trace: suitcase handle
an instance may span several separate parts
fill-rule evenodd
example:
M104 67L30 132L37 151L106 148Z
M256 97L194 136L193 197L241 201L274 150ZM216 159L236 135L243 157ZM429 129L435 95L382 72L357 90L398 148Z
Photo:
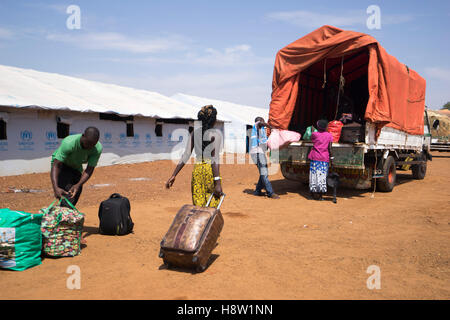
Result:
M115 193L111 194L110 198L121 198L122 196L118 193Z
M220 209L220 205L221 206L223 201L226 194L222 193L221 198L220 196L220 201L217 207L218 211ZM207 202L206 207L210 207L209 206L214 195L214 193L212 193Z

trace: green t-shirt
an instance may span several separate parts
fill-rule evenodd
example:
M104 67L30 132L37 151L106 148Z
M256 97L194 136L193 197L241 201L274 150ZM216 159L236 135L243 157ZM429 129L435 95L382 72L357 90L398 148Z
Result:
M58 160L62 162L66 165L70 167L79 170L81 173L83 170L82 164L86 163L90 166L95 167L97 164L101 154L103 148L100 142L96 143L95 147L89 150L82 148L80 141L82 134L77 134L68 136L62 140L61 144L57 150L52 154L52 158L51 163L53 164L54 159Z

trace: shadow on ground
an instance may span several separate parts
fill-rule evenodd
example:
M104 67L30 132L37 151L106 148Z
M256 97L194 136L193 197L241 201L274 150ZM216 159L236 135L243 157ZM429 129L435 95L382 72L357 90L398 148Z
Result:
M306 199L310 200L314 200L311 195L308 183L305 183L297 181L293 181L285 179L280 179L271 181L274 192L281 196L286 195L290 193L296 193ZM373 186L369 189L361 190L353 189L345 187L339 186L337 192L337 198L344 198L349 199L361 197L373 193L374 189ZM406 172L404 173L397 173L396 186L414 181L411 174ZM332 188L328 188L327 193L324 197L324 201L333 201ZM252 196L255 189L251 189L248 188L243 190L243 192ZM266 194L263 192L264 196Z
M215 254L211 254L211 255L207 263L205 270L201 272L199 272L194 269L184 268L173 266L171 265L170 267L165 264L163 264L157 269L162 270L166 270L178 272L194 274L198 274L207 271L211 264L215 262L218 258L220 255Z

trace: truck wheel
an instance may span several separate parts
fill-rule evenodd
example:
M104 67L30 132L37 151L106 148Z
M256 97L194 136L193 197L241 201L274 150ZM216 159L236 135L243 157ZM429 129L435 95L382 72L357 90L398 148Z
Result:
M395 185L396 179L396 167L395 160L392 156L388 156L386 160L384 162L382 166L383 178L381 178L377 179L377 189L383 192L391 192L393 189Z
M413 178L419 180L421 180L425 178L427 166L426 156L423 153L421 156L416 159L424 162L414 165L411 166Z

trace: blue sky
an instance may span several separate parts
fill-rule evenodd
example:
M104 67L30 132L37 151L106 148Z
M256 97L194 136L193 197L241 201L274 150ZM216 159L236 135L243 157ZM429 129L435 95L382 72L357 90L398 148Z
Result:
M63 74L154 91L170 96L178 92L262 107L269 107L274 58L278 50L324 24L367 33L375 37L388 52L423 76L427 81L426 104L433 109L437 109L450 99L450 1L285 1L243 0L239 1L189 0L181 1L163 0L131 1L97 0L45 1L1 0L0 5L0 64ZM369 15L365 10L371 5L378 5L381 10L381 30L369 30L365 24ZM81 30L67 29L66 22L70 15L65 10L72 4L79 6L81 11Z

